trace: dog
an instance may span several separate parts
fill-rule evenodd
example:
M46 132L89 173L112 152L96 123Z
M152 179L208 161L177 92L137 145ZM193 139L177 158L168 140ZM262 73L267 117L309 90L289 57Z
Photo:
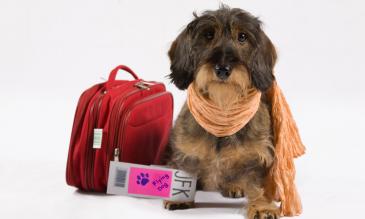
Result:
M201 95L211 100L216 105L222 108L234 103L238 98L245 97L249 89L255 89L262 92L257 111L245 126L232 135L217 137L204 129L196 120L185 102L172 129L167 154L168 166L184 170L198 175L198 188L209 191L219 191L225 197L237 198L246 197L248 201L247 210L248 219L274 219L279 218L279 207L266 195L265 186L265 178L275 158L275 148L273 142L273 132L269 104L265 94L275 79L273 70L277 57L275 47L261 28L262 24L260 20L242 9L222 6L217 10L204 12L199 16L194 12L194 18L178 36L173 42L168 53L171 62L169 78L180 90L186 90L190 84L194 83ZM186 203L165 201L164 208L171 210L189 208L195 206L193 202Z

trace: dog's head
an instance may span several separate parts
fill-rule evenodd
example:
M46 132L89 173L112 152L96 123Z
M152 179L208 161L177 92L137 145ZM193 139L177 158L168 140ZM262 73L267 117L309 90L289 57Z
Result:
M263 92L270 87L274 79L273 70L276 59L276 52L274 46L262 30L260 20L247 12L237 8L230 8L223 6L215 11L207 11L198 17L194 12L195 19L184 29L173 43L168 53L171 61L171 73L169 76L172 82L180 89L185 90L194 80L201 92L209 94L213 99L221 99L233 94L242 94L249 87L254 87Z

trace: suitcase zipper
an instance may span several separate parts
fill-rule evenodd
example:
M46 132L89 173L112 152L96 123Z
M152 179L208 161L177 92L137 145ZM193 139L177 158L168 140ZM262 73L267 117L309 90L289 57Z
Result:
M124 104L124 100L136 93L141 91L142 90L150 90L153 86L157 85L161 85L163 83L157 83L159 82L153 83L144 81L140 81L133 86L139 88L137 89L132 91L119 100L113 107L112 111L113 113L116 109L116 113L113 114L111 118L114 122L110 124L109 129L110 131L113 127L114 129L114 139L112 139L112 143L111 145L108 141L107 147L108 147L106 151L108 159L105 161L108 162L110 156L115 148L115 142L119 141L118 140L118 137L120 120L122 120L124 115L126 114L122 112L127 110L123 108ZM118 121L117 117L118 118L120 119Z
M66 173L67 183L71 182L71 179L75 179L74 174L72 170L73 169L72 164L72 157L71 152L74 148L75 135L79 132L81 131L80 128L81 124L80 123L84 118L86 115L86 113L79 115L80 113L85 112L88 105L92 97L98 92L99 88L100 87L92 87L92 88L84 92L80 97L80 101L78 104L76 111L74 122L74 126L72 129L73 131L70 138L74 140L70 143L68 162L68 164L66 169ZM92 92L91 94L92 89L96 89L96 93ZM87 96L85 95L88 94Z
M86 150L85 163L86 161L85 170L85 184L87 189L89 190L93 188L93 162L94 164L93 157L95 156L95 152L93 149L93 134L90 134L86 145ZM89 125L89 132L93 133L94 128L97 128L99 113L102 101L105 94L104 92L101 92L94 103L92 108L91 111L93 120Z
M87 141L87 144L85 160L86 163L85 168L85 181L86 189L89 190L93 190L94 188L94 172L93 174L94 169L95 151L93 148L93 142L91 141L91 137L93 140L93 135L92 133ZM98 128L98 122L100 111L99 113L102 104L103 98L107 92L106 90L102 90L104 91L100 91L100 93L91 110L93 115L93 117L92 117L94 121L90 122L89 127L91 123L94 126L90 127L92 128L91 132L95 129L93 128Z
M131 111L138 105L146 102L158 97L165 95L171 95L170 93L165 91L166 92L157 93L146 97L138 101L137 101L126 110L125 116L121 124L122 125L122 129L121 132L117 133L118 138L117 139L114 143L114 152L117 148L118 154L118 160L122 160L123 159L119 156L123 154L123 149L122 147L124 143L123 133L124 135L124 129L129 118ZM115 156L114 159L116 159Z
M86 163L85 168L85 183L87 190L93 190L94 188L94 169L95 151L92 145L93 145L91 140L90 142L90 138L94 139L93 138L93 135L90 135L87 144L85 160ZM102 104L103 98L107 91L103 90L105 91L101 91L101 92L94 103L92 110L93 118L94 121L90 122L90 124L93 124L92 129L93 132L94 128L98 128L98 122L100 111L99 113ZM137 82L134 86L139 87L136 85L143 85L143 83ZM131 92L129 93L133 93L135 92ZM137 92L138 90L134 91Z
M119 99L117 103L115 104L114 105L111 112L113 113L111 116L111 122L109 126L110 127L109 129L111 132L113 127L114 129L114 133L119 133L118 132L118 127L117 125L120 120L120 118L118 121L118 116L121 112L123 109L124 104L124 100L136 93L140 91L141 90L132 90L132 91L126 94L126 95ZM108 139L108 142L106 150L107 154L107 157L109 157L110 146L109 141L111 139ZM115 138L110 141L113 142L114 142L116 137ZM116 134L114 134L114 137L115 136L116 136ZM112 137L113 135L110 135Z

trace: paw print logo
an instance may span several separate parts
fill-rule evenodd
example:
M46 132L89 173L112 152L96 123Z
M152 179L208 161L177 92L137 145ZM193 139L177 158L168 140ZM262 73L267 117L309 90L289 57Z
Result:
M140 173L137 177L137 184L144 186L149 182L149 175L148 173L144 174L145 173Z

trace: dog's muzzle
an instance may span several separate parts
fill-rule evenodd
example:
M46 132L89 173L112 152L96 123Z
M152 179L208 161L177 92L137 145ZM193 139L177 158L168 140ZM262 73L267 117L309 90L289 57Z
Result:
M220 65L222 64L219 64L215 65L214 69L216 74L218 78L222 80L226 80L230 75L231 73L231 69L232 69L230 65L224 65L226 64Z

